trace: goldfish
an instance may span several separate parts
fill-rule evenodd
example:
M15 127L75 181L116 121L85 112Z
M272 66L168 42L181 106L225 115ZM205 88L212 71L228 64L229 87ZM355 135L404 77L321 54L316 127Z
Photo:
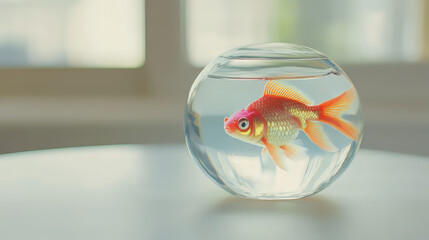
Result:
M312 102L293 86L279 81L271 80L265 85L263 96L251 103L244 109L239 110L230 116L224 119L224 128L226 133L235 138L245 142L263 147L263 153L268 151L269 155L277 166L286 171L286 169L283 159L290 159L297 155L301 149L293 142L298 136L300 131L304 132L312 142L322 149L329 152L334 152L338 151L337 147L332 143L323 129L322 123L330 125L352 140L357 141L359 136L357 128L346 120L342 118L342 114L348 110L353 102L356 98L356 93L352 87L338 96L318 105L312 105Z

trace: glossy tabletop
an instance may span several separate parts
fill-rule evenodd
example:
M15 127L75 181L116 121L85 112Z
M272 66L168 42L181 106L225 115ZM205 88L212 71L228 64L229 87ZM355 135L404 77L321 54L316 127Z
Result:
M315 196L299 200L277 201L267 201L239 199L223 191L208 179L192 160L184 145L118 145L46 150L0 155L0 239L82 239L267 239L428 239L429 232L429 158L402 154L362 149L346 172L333 184Z

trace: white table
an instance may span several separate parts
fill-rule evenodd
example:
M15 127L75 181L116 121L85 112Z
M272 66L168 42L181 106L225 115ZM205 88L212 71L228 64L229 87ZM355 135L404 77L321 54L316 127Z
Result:
M64 240L69 239L119 239L123 240L136 239L312 239L429 239L429 158L370 150L361 150L348 170L332 185L317 195L306 199L287 201L263 201L239 199L223 191L205 177L190 157L184 145L119 145L47 150L0 155L0 239Z

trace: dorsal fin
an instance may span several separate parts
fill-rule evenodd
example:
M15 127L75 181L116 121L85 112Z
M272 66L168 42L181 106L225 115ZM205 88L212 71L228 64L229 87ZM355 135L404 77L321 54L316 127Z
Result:
M274 81L270 80L265 86L264 92L264 96L275 96L294 100L301 103L308 105L312 104L313 103L309 100L301 93L292 86L287 85L284 83L278 81Z

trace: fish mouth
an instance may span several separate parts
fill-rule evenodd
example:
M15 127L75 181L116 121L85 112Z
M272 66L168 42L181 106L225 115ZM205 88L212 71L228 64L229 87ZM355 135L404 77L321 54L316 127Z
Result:
M231 134L233 132L232 128L228 126L224 126L225 132L229 134Z

